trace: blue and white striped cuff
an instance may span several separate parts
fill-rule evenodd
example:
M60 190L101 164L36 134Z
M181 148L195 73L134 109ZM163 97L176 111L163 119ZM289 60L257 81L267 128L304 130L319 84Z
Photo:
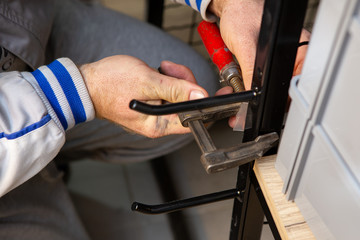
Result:
M69 58L60 58L46 66L42 66L30 74L33 75L54 111L64 130L69 129L79 123L91 120L95 117L95 111L84 81L81 74L75 64Z
M217 19L216 15L212 14L211 12L207 11L208 5L210 4L211 0L172 0L174 1L181 4L185 4L191 7L200 13L203 19L210 22L215 22Z

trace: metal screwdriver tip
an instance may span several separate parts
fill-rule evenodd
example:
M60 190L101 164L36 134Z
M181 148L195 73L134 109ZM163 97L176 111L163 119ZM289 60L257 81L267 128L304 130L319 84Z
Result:
M229 81L231 86L233 87L235 93L236 92L241 92L245 90L244 87L244 86L240 78L238 77L234 77L229 80L231 81Z

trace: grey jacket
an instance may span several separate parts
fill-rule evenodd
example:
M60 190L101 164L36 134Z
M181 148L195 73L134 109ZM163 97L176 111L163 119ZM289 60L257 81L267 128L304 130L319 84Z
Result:
M10 0L0 0L0 45L21 59L33 69L35 69L45 63L45 53L54 17L55 17L55 5L53 0L18 0L14 1Z
M80 72L73 62L67 58L58 59L46 66L41 66L46 62L48 42L56 12L55 0L0 0L0 44L3 62L6 69L1 70L18 70L16 71L0 73L0 197L29 179L36 174L50 162L59 152L65 141L65 131L79 123L92 120L95 114L93 106ZM202 14L205 19L214 18L206 10L210 0L195 1L181 0L174 0L181 3L189 5ZM32 72L21 72L24 66L36 71Z

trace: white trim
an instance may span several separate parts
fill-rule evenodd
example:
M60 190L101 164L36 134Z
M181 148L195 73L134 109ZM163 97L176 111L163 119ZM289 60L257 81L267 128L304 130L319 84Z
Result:
M86 114L86 117L87 121L91 120L95 118L95 111L85 83L83 78L79 70L75 64L68 58L59 58L61 59L57 59L66 69L70 75L73 81L82 103Z
M46 96L39 85L34 76L29 72L21 72L21 73L24 78L35 90L38 95L41 99L45 106L49 114L58 127L63 131L64 131L64 129L58 117L48 100Z
M180 4L187 5L185 1L186 0L172 0L172 1Z
M64 93L62 88L59 83L58 80L51 70L46 66L42 66L37 70L40 70L43 74L47 80L53 90L58 102L65 117L68 125L68 129L72 128L75 124L75 120L70 106Z
M197 8L196 0L191 0L189 1L191 6L194 10L195 10L199 12Z
M208 11L207 10L209 3L210 5L211 0L202 0L200 11L200 13L201 15L204 20L209 22L213 22L217 21L217 16L214 14Z

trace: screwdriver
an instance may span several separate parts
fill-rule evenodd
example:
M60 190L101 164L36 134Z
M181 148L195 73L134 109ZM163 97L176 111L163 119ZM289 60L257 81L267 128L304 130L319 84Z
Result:
M204 21L202 21L198 26L197 30L212 61L218 67L220 76L220 83L222 87L227 86L231 86L235 92L245 91L245 89L240 67L234 59L232 54L225 44L221 37L220 31L216 23L212 23ZM244 131L247 111L248 103L242 103L238 113L236 116L236 121L234 129L236 131Z

